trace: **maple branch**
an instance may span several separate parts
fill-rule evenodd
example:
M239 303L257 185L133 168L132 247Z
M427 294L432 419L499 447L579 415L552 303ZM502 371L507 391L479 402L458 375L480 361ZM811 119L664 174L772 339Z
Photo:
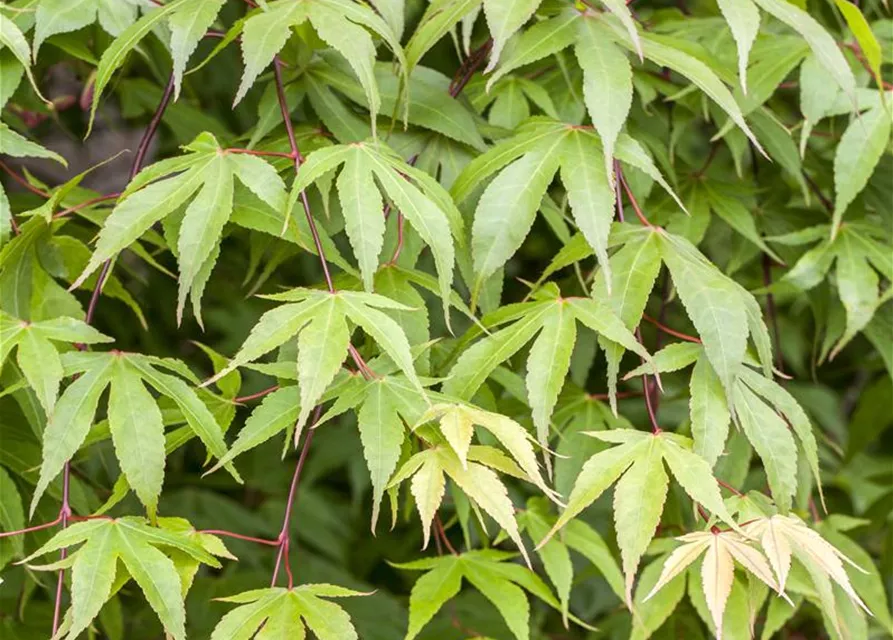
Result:
M292 588L294 582L290 564L289 555L290 540L289 529L291 515L301 475L315 431L314 427L321 415L322 405L317 405L312 418L306 429L306 434L303 446L292 479L287 500L286 508L283 518L283 523L277 541L278 551L274 570L271 582L271 587L275 586L283 559L288 579L288 587Z
M716 480L719 485L737 496L741 497L745 495L740 491L734 487L727 483L717 478Z
M277 54L274 60L274 76L279 106L292 152L289 156L293 157L296 174L304 160L296 140L289 110L287 104L281 70L282 63ZM331 294L336 292L329 270L327 258L313 217L305 190L301 190L300 195L306 219L307 220L324 275L328 290ZM375 377L353 345L349 345L349 352L356 365L366 378Z
M681 339L685 341L700 344L702 343L701 339L678 331L668 327L658 320L646 314L642 314L642 318L659 329L659 331ZM659 349L659 342L658 344L658 351Z
M808 174L804 169L801 172L808 187L817 197L823 206L829 213L833 212L834 208L833 204L822 192L819 186Z
M296 174L304 160L299 148L295 136L289 109L287 104L281 70L281 61L278 55L274 58L273 68L278 100L293 158ZM312 216L308 199L305 190L301 190L300 195L304 211L319 258L329 292L334 293L335 289L329 270L325 254L315 222Z
M130 181L136 176L140 169L166 109L172 96L174 87L174 76L172 72L168 84L156 110L138 146L129 175ZM100 295L104 284L111 270L112 260L107 260L103 265L93 290L85 317L86 324L92 324ZM65 464L63 470L63 498L60 510L60 523L63 529L67 527L69 519L72 515L69 499L69 490L71 469L69 459ZM53 637L59 629L61 610L61 603L65 569L59 569L54 605L53 628ZM67 557L67 546L60 551L62 561ZM77 347L82 351L87 349L87 345L82 344Z
M456 98L462 91L468 83L475 72L483 62L493 45L493 38L488 38L479 48L472 52L460 66L450 84L449 93L451 97Z

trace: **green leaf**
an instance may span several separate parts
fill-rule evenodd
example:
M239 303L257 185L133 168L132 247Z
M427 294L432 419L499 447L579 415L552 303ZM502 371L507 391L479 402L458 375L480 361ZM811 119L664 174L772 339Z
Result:
M63 368L57 352L49 340L33 329L23 331L23 335L18 342L18 352L17 361L29 385L33 389L45 411L47 416L52 415L63 374Z
M853 120L847 128L840 140L834 158L834 185L836 194L832 225L832 238L837 234L844 213L856 197L865 187L876 167L890 139L893 117L887 109L879 107L869 110Z
M480 4L480 0L438 0L429 4L420 22L406 46L405 51L407 67L410 71L416 66L421 59L455 24L472 11Z
M409 625L405 640L412 640L443 606L448 601L459 593L463 574L462 567L458 559L452 556L448 556L439 560L437 566L416 580L411 591L409 603Z
M9 50L22 66L35 92L39 98L45 102L48 102L41 93L33 76L30 65L31 63L31 51L26 39L17 25L4 14L0 13L0 44Z
M711 466L715 465L724 449L728 434L731 416L722 383L705 356L701 356L693 369L690 382L690 405L691 427L695 453L705 459Z
M574 313L563 302L559 302L543 319L541 332L531 348L530 355L527 361L527 372L526 383L533 419L539 442L544 445L548 441L551 417L560 391L564 385L570 365L571 354L576 340L576 325Z
M726 392L730 392L745 352L748 332L747 313L734 282L719 271L690 243L681 237L665 234L660 236L661 255L669 270L680 298L703 342L707 357L722 382Z
M156 403L135 371L120 361L116 363L109 397L108 414L109 426L118 461L129 484L153 518L155 513L163 482L165 463L165 443L163 419Z
M574 220L583 235L596 254L599 264L603 269L609 294L613 285L607 251L608 239L614 214L615 200L615 192L612 186L613 176L613 162L608 147L604 147L604 160L600 159L598 146L593 138L574 131L561 146L561 178L566 190Z
M307 326L298 334L298 353L297 357L298 381L300 392L300 409L295 430L295 443L299 439L303 426L317 402L340 369L350 344L350 334L345 318L341 300L335 296L329 296L329 300L317 310Z
M179 97L183 76L187 62L208 29L213 23L226 0L208 0L198 3L191 3L184 8L173 13L169 20L170 34L170 47L173 60L174 94L174 101Z
M490 54L490 58L484 73L491 71L496 65L506 43L530 18L539 5L539 0L512 0L506 1L484 0L483 9L489 31L493 40L493 44Z
M364 402L357 416L358 426L363 449L373 488L373 505L371 526L373 533L376 526L381 501L389 478L396 468L404 438L404 428L395 403L384 381L378 380L371 383Z
M605 168L609 179L609 184L613 184L613 159L616 140L629 114L633 96L632 70L626 56L610 39L610 31L593 19L584 19L580 21L575 51L578 62L583 70L583 94L588 113L602 141Z
M464 573L465 578L487 598L499 611L513 635L519 640L529 640L529 622L530 612L528 600L521 588L511 582L491 573L478 563L466 563Z
M786 424L775 412L746 387L740 384L735 387L734 394L735 414L742 429L762 460L774 501L782 513L787 513L791 505L791 496L795 494L797 483L797 453L795 444Z
M777 19L783 22L796 31L806 40L818 61L824 66L844 92L852 98L855 92L855 80L848 64L833 38L820 24L807 13L798 7L785 0L753 0L759 7Z
M244 426L228 451L206 474L212 473L242 454L267 441L271 438L293 426L297 421L300 405L300 400L298 388L292 385L277 390L267 395L246 420Z
M345 219L345 228L358 262L366 291L372 291L374 274L378 267L379 256L384 242L385 220L381 213L383 205L380 195L374 182L371 169L362 161L365 156L361 150L352 147L336 183L343 214Z
M54 160L64 166L68 166L66 160L61 156L54 152L49 150L38 144L29 140L10 128L4 123L0 123L0 153L15 157L27 157L46 158Z
M118 35L103 53L96 71L96 76L87 131L87 137L91 132L96 112L103 92L110 81L113 73L123 64L127 56L139 43L146 36L155 29L160 22L188 4L196 5L188 0L172 0L160 7L152 9Z
M472 232L472 252L476 276L475 291L479 290L484 280L503 266L520 247L531 228L541 201L559 166L558 143L553 142L526 154L505 168L488 186L482 195L475 211Z
M640 560L652 538L664 508L668 487L668 477L664 469L661 444L656 438L652 437L650 442L646 444L626 473L620 478L614 492L614 516L626 587L626 599L628 606L632 607L632 588L636 570Z
M857 5L845 0L835 0L836 5L843 15L850 29L858 42L861 51L868 63L873 75L879 86L882 86L881 74L882 56L882 48L872 31L866 19Z
M738 50L738 73L743 92L747 94L747 70L750 51L756 39L760 25L760 14L755 4L750 0L718 0L719 8L730 28Z
M536 23L520 35L496 71L489 79L487 83L488 91L503 76L518 68L535 62L558 52L574 43L576 39L579 15L576 11L568 9L553 18Z
M101 396L112 377L113 360L109 358L104 360L98 367L89 370L72 383L58 401L53 412L48 421L43 436L42 460L39 478L33 494L30 510L32 517L40 499L51 481L56 477L82 444L89 430Z
M574 298L567 300L567 304L577 319L582 323L608 340L636 353L647 361L651 361L651 356L626 327L622 320L615 315L609 305L598 300L592 299Z

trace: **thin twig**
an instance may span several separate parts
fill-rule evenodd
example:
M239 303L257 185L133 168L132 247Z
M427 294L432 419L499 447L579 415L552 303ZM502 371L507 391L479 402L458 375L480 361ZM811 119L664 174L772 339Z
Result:
M651 227L653 226L644 214L641 209L629 186L626 181L618 162L616 165L617 177L624 190L627 195L634 210L641 223L646 226Z
M434 520L435 528L443 543L452 555L458 556L459 554L448 539L441 519L439 514L435 513Z
M643 314L642 318L646 321L658 328L662 332L681 339L685 341L700 344L702 343L701 339L678 331L666 326L658 320L646 314ZM659 344L655 351L659 350Z
M116 192L94 198L78 204L56 213L53 216L54 220L65 216L98 203L119 198L121 194Z
M647 411L652 428L652 433L656 435L663 432L658 423L656 414L651 395L651 390L650 385L652 382L648 374L643 374L644 396ZM635 333L637 340L642 343L641 329L637 326ZM654 383L656 388L656 381ZM643 357L643 363L645 362Z
M201 530L197 533L207 534L232 538L255 543L268 546L279 546L279 540L269 540L240 534L226 530L209 529L207 530Z
M294 583L289 556L290 538L289 529L291 516L301 475L315 432L314 426L321 416L322 405L318 405L315 409L312 419L306 429L306 434L304 442L291 482L281 530L277 540L278 552L271 582L271 586L275 586L283 559L288 579L288 587L292 588Z
M277 391L281 386L277 384L272 386L268 388L255 393L244 396L234 398L233 401L235 403L241 403L263 397L273 392Z
M12 178L13 180L32 193L45 198L50 198L52 195L32 185L23 177L3 162L0 160L0 168Z

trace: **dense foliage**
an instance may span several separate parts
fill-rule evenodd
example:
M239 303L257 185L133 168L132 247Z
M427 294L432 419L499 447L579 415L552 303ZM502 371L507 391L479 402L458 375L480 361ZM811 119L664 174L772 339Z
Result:
M369 0L16 0L0 5L0 160L5 190L0 190L0 632L5 640L40 638L380 639L739 638L878 638L891 635L893 396L893 161L891 138L893 20L886 0Z

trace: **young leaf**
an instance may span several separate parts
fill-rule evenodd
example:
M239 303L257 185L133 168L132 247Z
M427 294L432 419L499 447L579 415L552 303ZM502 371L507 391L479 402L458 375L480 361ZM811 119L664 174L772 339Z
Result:
M750 0L718 0L719 9L729 26L736 43L738 54L738 72L743 92L747 94L747 69L750 52L758 33L760 25L760 14L755 4Z

